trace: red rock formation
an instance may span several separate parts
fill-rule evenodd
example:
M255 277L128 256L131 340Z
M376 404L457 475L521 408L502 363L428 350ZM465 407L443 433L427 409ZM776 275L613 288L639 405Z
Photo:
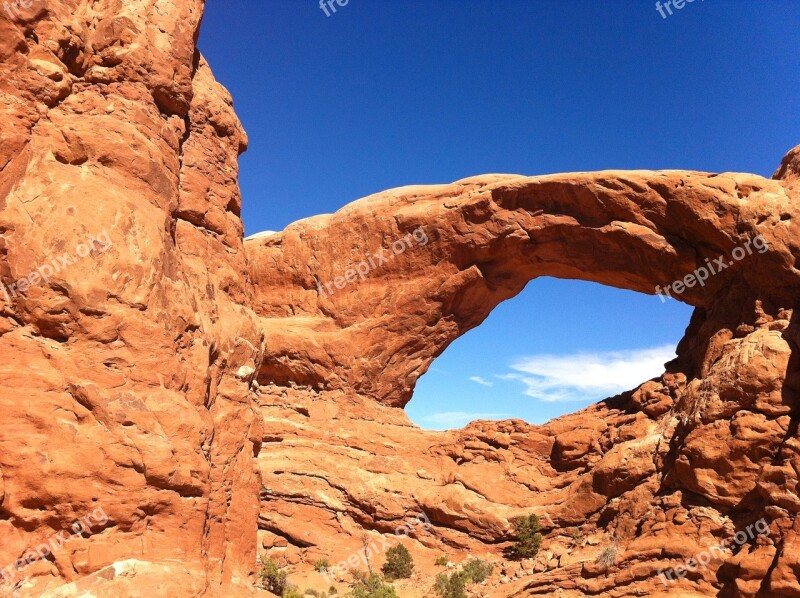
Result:
M265 486L261 526L269 532L265 544L281 536L310 555L340 558L357 549L361 527L387 532L408 514L425 510L435 527L413 543L423 560L426 547L495 554L509 538L508 519L534 510L542 515L547 531L541 558L520 568L507 568L495 595L642 595L679 590L685 595L800 596L795 558L787 548L796 544L797 482L796 322L791 314L798 294L797 149L771 181L753 175L686 172L610 172L539 177L483 176L444 186L399 188L353 203L334 214L301 221L276 234L255 237L246 243L256 288L255 307L268 331L267 350L258 378L269 446L260 457ZM664 376L630 392L540 427L519 422L477 423L454 433L423 432L409 425L400 412L419 377L451 341L481 322L499 302L514 296L530 280L542 275L584 279L651 294L721 256L732 264L680 296L698 309ZM666 587L657 576L762 519L769 523L770 532ZM421 228L429 241L406 244L404 251L333 291L328 284L370 255ZM616 551L616 561L608 570L594 562L605 546Z
M0 149L0 275L9 286L65 253L76 261L23 292L0 293L0 413L0 566L6 567L95 509L102 508L109 520L38 559L12 577L30 577L20 593L26 596L48 595L66 582L75 582L60 594L193 596L239 585L248 593L254 570L259 478L252 459L260 441L260 422L253 407L250 383L262 356L263 329L247 306L251 297L242 245L237 157L247 143L226 91L215 80L194 47L203 2L93 1L40 2L14 20L0 19L0 106L3 140ZM80 243L105 232L111 248L94 245L90 255L75 257Z
M747 262L710 278L705 287L688 288L681 298L694 306L705 307L728 295L731 284L742 279L751 290L771 286L773 301L785 306L797 283L788 221L782 224L781 215L790 208L784 186L753 175L713 175L689 172L607 172L529 178L505 176L478 177L445 186L400 188L358 201L331 216L318 216L291 225L284 232L249 241L257 290L256 308L273 330L259 380L271 383L301 383L313 388L355 391L392 406L405 406L417 379L452 340L479 324L498 303L517 294L529 280L541 276L584 279L652 294L657 286L681 279L708 259L725 256L763 231L770 245L770 253L749 255ZM329 294L326 285L383 248L385 256L392 256L391 244L419 228L431 239L422 247L412 238L412 247L371 270L367 277Z
M399 525L422 510L433 524L407 540L425 574L440 553L486 555L500 566L484 590L487 595L657 595L800 596L798 385L798 207L800 147L789 153L772 181L753 175L686 172L611 172L533 177L491 175L448 185L395 189L243 243L236 158L248 143L225 92L195 48L203 2L70 1L44 3L0 19L0 275L9 292L0 293L0 567L32 557L20 573L22 596L234 596L252 593L257 541L291 561L346 557L361 546L361 536L390 538ZM473 423L462 431L424 432L411 424L402 410L419 378L445 347L538 276L578 278L649 293L750 242L749 254L680 298L697 308L677 356L660 379L540 427L517 421ZM770 530L666 587L656 576L763 518ZM545 538L540 556L517 564L502 560L511 517L533 511L542 514ZM75 520L100 512L84 533L72 534L39 558L31 552L69 529ZM770 246L764 253L752 250L757 234Z

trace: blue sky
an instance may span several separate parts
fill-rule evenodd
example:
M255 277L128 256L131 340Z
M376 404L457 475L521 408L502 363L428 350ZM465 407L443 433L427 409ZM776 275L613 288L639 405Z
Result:
M800 141L800 1L696 0L663 19L651 1L549 0L351 0L328 17L314 0L209 0L199 45L220 81L230 89L250 139L250 150L240 158L246 234L281 229L299 218L337 210L348 202L384 189L408 184L443 183L482 173L538 174L616 168L688 168L715 172L729 170L771 175L784 152ZM474 417L520 417L536 423L579 408L645 379L682 336L691 311L681 304L584 282L541 279L531 282L522 294L497 308L483 325L455 342L421 380L407 411L418 424L431 428L459 427Z

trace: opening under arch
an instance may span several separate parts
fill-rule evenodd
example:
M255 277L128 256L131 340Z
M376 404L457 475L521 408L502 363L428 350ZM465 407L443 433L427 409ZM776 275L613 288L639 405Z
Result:
M459 428L476 419L502 419L517 418L536 424L576 411L590 404L630 389L663 372L663 364L670 359L688 324L693 308L680 302L584 281L542 277L531 281L519 295L498 305L483 323L452 343L419 380L406 410L411 420L423 428L440 430Z

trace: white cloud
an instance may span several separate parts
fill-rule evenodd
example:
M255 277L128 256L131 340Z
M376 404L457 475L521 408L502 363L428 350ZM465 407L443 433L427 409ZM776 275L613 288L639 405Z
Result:
M517 372L497 377L504 379L518 380L526 385L525 395L547 402L570 401L596 401L636 387L640 384L663 373L663 364L675 357L674 346L665 345L658 347L634 350L594 353L579 353L559 356L553 355L541 355L521 358L512 364L511 368Z
M493 382L488 381L483 378L479 376L472 376L468 379L480 385L488 387L492 387L494 385Z
M424 417L423 420L434 425L434 429L447 429L460 428L473 421L479 419L496 420L510 417L510 414L498 413L483 413L461 412L443 412L429 415Z

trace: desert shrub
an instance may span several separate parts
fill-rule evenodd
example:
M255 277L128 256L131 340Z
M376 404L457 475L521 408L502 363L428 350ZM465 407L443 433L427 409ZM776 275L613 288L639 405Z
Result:
M261 558L261 566L258 574L260 587L280 596L284 595L285 590L287 590L287 582L286 584L287 572L281 569L274 560L267 558Z
M450 577L446 572L441 572L435 577L434 592L438 595L443 595L448 583Z
M300 592L298 588L294 586L287 586L284 590L282 594L281 593L282 598L304 598L304 594Z
M322 598L326 597L324 592L313 589L306 589L304 593L304 596L312 596L316 598Z
M531 513L531 515L520 517L512 520L515 536L515 542L508 550L509 556L516 559L529 558L535 557L540 548L542 537L540 532L541 526L537 515Z
M461 570L453 573L449 575L443 572L438 574L435 580L434 588L434 592L443 598L466 598L466 586L471 583L479 583L485 581L491 574L493 570L493 566L486 562L480 559L470 559L462 565Z
M615 563L617 556L618 550L616 544L612 544L605 548L598 556L595 562L605 569L607 569Z
M462 572L457 572L450 575L443 573L437 575L434 587L435 593L443 598L466 598L466 585L469 578Z
M436 559L435 564L437 566L445 566L449 563L449 559L447 555L442 555Z
M369 575L366 571L358 569L350 569L350 576L354 579L354 583L360 582L365 583L369 576Z
M385 583L383 578L379 575L374 573L369 575L363 575L355 576L356 580L351 591L348 595L348 598L398 598L393 586Z
M462 573L470 580L475 583L480 583L487 579L491 574L493 570L493 566L485 561L478 559L471 559L462 566Z
M338 594L338 590L337 589L335 586L331 585L328 590L328 595L334 595Z
M314 562L314 568L317 572L324 573L328 570L330 566L330 562L326 559L319 559Z
M413 558L405 546L401 544L399 544L388 549L386 555L386 561L382 567L382 571L388 580L407 578L410 577L414 567Z

